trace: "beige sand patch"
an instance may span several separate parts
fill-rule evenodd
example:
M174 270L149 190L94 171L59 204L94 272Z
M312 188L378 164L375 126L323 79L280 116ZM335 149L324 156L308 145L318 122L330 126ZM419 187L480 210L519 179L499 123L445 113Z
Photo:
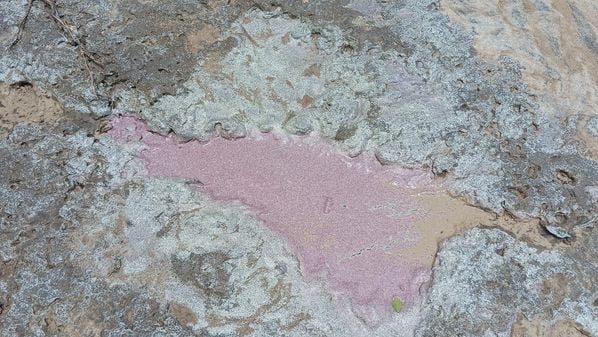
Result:
M11 85L5 84L0 84L0 137L5 137L9 134L16 124L20 123L43 124L54 124L63 114L63 110L59 103L47 93L36 87L28 83L19 83Z

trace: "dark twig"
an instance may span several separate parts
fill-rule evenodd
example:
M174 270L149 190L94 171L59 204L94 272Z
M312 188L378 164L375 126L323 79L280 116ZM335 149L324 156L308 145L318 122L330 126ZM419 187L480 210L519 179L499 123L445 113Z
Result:
M73 29L72 26L62 19L59 14L56 5L55 0L41 0L50 10L50 15L54 21L66 36L70 43L78 48L81 57L83 58L84 64L89 76L93 92L97 96L94 77L90 66L90 62L102 68L103 66L93 55L93 54L86 49L84 44Z
M25 15L20 22L18 26L18 30L15 38L11 44L10 44L9 48L11 48L17 44L20 40L25 27L25 25L30 14L32 8L33 2L33 0L28 0L27 10L26 11Z
M55 0L41 0L49 10L52 19L64 34L70 44L77 47L80 56L83 60L85 68L89 76L94 95L98 96L96 90L95 81L91 67L91 63L103 69L103 65L93 56L93 54L86 49L85 45L73 28L69 23L62 19L58 11ZM21 38L24 27L30 13L34 0L28 0L28 8L25 16L21 21L19 25L17 35L11 46L11 47L18 43Z

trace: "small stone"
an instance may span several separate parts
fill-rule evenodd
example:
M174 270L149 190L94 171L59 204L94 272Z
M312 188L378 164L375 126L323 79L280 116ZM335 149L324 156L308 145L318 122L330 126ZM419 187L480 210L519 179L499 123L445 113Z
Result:
M551 234L561 239L571 238L571 236L567 230L561 227L553 226L545 226L546 230Z
M591 135L597 138L598 138L598 117L595 117L595 116L591 118L590 119L587 124L587 128Z

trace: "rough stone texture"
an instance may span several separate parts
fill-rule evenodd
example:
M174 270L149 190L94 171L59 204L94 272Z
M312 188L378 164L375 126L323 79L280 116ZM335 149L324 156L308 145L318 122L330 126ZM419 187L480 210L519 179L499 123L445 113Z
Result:
M84 240L87 255L91 246L111 246L111 235L105 235L116 223L114 213L117 208L117 202L106 183L110 177L104 167L106 157L99 148L107 148L105 144L101 145L81 130L65 137L46 133L32 127L17 127L6 141L0 145L0 152L2 157L0 199L1 256L2 270L0 274L0 334L4 336L130 336L134 335L191 336L190 330L178 323L165 305L126 284L111 284L107 282L101 255L92 265L84 265L82 257L72 245L84 236L91 240ZM98 233L97 238L89 234L90 228Z
M596 104L581 98L574 112L563 123L558 105L551 105L544 96L559 97L549 91L541 97L522 80L521 63L508 53L493 53L497 57L489 60L475 57L473 33L461 31L440 12L438 4L431 0L413 0L390 3L363 0L348 3L308 2L302 6L295 1L260 3L244 2L228 4L222 1L152 3L101 1L90 5L76 1L58 2L58 12L82 43L75 45L63 34L64 28L51 20L48 7L35 0L21 40L13 48L8 48L15 35L5 34L1 42L6 51L0 59L0 80L6 82L29 81L53 92L68 111L86 112L101 116L116 112L140 112L157 131L175 131L182 137L206 139L217 127L232 137L243 136L249 127L267 130L280 127L297 134L315 131L335 141L352 156L366 150L377 152L381 161L413 167L428 167L438 174L449 174L454 181L453 193L467 195L471 202L498 213L506 212L525 217L539 217L571 226L587 219L594 208L584 187L595 182L596 162L580 155L585 149L577 143L576 128L585 122ZM572 3L568 12L578 27L579 43L592 54L595 29L578 8L596 9L591 5L582 8ZM4 30L14 32L27 7L15 0L2 3ZM82 48L97 59L99 66L80 55ZM559 171L573 177L575 184L563 183ZM323 12L336 13L325 21Z
M441 2L441 10L447 14L451 20L468 31L475 31L474 46L476 53L485 59L494 59L501 55L508 55L514 58L523 66L522 73L528 92L538 98L538 103L545 114L560 116L581 114L592 115L590 107L594 107L598 104L595 85L598 80L598 49L596 27L598 27L598 19L593 15L598 9L595 2L586 0L572 1L509 1L490 3L479 1L447 1Z
M0 80L6 82L29 81L53 91L69 111L104 116L109 114L114 110L136 112L150 104L158 97L167 94L173 94L178 84L186 79L201 55L200 51L208 45L219 26L225 26L234 19L241 8L227 6L225 1L128 1L112 0L88 2L82 1L49 1L56 3L59 16L66 25L62 26L52 20L48 2L35 0L20 42L10 48L17 31L17 25L26 13L27 1L9 0L0 4L1 19L0 28L3 32L0 39L0 45L4 51L0 59ZM89 72L85 60L79 53L82 47L99 62L88 62ZM75 38L82 43L75 44L65 30L65 26L73 31Z
M590 253L572 252L565 254L555 251L541 251L516 240L504 232L494 229L473 229L464 234L447 240L438 254L434 271L434 282L426 302L422 322L427 322L418 329L417 336L510 336L511 331L504 328L512 325L518 313L530 320L539 318L547 322L555 322L565 317L574 322L589 335L598 335L597 315L598 309L593 303L596 299L596 273L591 271L596 269L596 237L586 243Z
M177 95L164 97L141 113L153 127L162 132L171 130L181 137L207 139L217 128L229 137L243 137L251 127L265 131L282 128L292 133L303 134L314 131L338 142L340 147L352 156L367 150L375 152L381 161L411 167L429 167L438 175L451 174L454 193L467 195L473 203L498 213L506 212L523 217L540 217L551 223L565 222L570 226L588 219L594 207L585 188L596 180L596 163L582 156L573 136L575 125L563 126L550 115L537 115L538 103L526 93L519 63L505 55L491 63L471 56L471 37L454 29L440 14L414 3L409 6L389 6L384 12L391 16L379 24L389 29L388 33L407 44L409 52L383 49L367 42L360 48L351 45L351 35L345 34L340 27L328 24L310 26L279 11L271 12L251 11L239 18L220 39L237 41L224 58L219 54L202 62ZM451 44L436 33L440 21L453 36ZM413 32L413 26L424 26L421 31ZM572 181L561 179L561 175L572 176Z
M0 94L0 110L12 105L21 111L2 110L0 156L0 334L8 336L221 336L320 335L519 336L598 335L596 229L598 134L596 67L597 6L593 1L510 0L501 2L412 0L390 1L359 0L205 1L34 0L19 41L12 46L29 1L7 0L0 2L0 88L26 88L27 92ZM303 280L300 268L282 240L268 232L239 205L221 205L194 194L183 181L143 178L144 165L136 156L136 143L118 144L103 134L108 124L91 119L134 112L159 133L175 132L181 138L241 137L253 130L322 134L351 156L369 150L383 163L428 169L447 180L453 193L486 210L520 219L537 218L575 233L575 238L549 250L538 250L495 229L475 229L447 241L438 253L433 282L421 305L375 327L364 323L353 314L349 302L339 306L329 288ZM41 91L58 100L58 105L40 97Z

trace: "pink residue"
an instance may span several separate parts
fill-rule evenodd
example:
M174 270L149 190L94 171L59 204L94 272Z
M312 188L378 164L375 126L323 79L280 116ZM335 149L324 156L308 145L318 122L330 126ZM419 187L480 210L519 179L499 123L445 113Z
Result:
M410 195L414 188L428 188L431 184L431 178L424 172L383 166L372 156L362 155L356 158L349 158L341 153L333 146L315 137L276 136L272 134L259 134L236 140L215 138L205 144L195 141L182 143L171 137L166 137L148 132L142 124L132 118L121 118L113 121L112 135L119 139L142 142L145 146L141 153L150 175L177 177L193 180L203 192L218 200L239 200L253 209L269 229L284 237L300 260L302 272L308 277L325 280L333 290L351 300L359 312L366 313L375 308L379 313L392 311L390 303L394 296L399 296L408 303L418 296L419 288L427 280L430 271L425 267L403 260L397 252L414 244L419 234L414 226L414 220L418 215L418 206Z

